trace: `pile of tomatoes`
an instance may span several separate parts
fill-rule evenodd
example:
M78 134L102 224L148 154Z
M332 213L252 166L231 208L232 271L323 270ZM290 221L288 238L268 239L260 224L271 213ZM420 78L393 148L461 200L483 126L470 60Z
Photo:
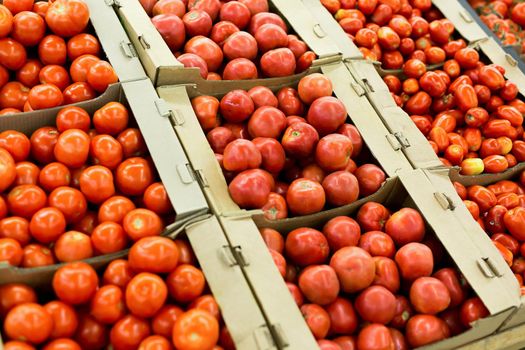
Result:
M101 49L97 38L85 32L89 19L89 9L82 0L33 1L35 0L5 0L0 7L0 115L44 109L92 99L105 91L109 84L117 82L118 78L110 64L100 59Z
M202 78L210 80L233 80L254 79L262 77L281 77L303 72L310 67L316 56L314 52L308 50L307 45L295 35L289 34L287 26L282 17L269 11L268 0L245 0L233 1L205 0L140 0L143 7L152 18L152 22L164 39L169 48L185 67L198 67Z
M272 229L265 228L260 230L276 265L319 345L322 350L337 350L408 349L427 345L461 333L471 327L471 323L490 314L481 301L473 292L446 254L440 243L425 230L425 223L419 212L411 208L404 208L392 213L384 205L374 202L368 202L361 207L355 217L342 216L334 217L319 228L301 227L290 232L285 236Z
M5 261L14 266L35 267L50 265L59 262L71 262L120 251L128 247L129 243L147 236L160 235L166 223L173 223L173 210L162 183L156 182L157 176L140 131L128 125L129 116L126 108L120 102L110 102L95 112L92 118L86 111L78 107L65 107L56 116L56 127L45 126L38 129L29 137L15 130L0 132L0 261Z
M363 141L356 127L346 122L348 113L342 102L332 95L332 85L330 80L322 74L314 73L301 79L297 89L287 87L281 88L276 95L267 87L257 86L248 91L234 90L228 93L220 100L211 96L198 96L191 101L194 110L229 184L229 190L233 199L242 209L263 209L268 219L281 219L294 215L306 215L316 213L327 207L337 207L352 203L360 197L365 197L377 191L385 180L385 173L375 164L355 164L358 159L370 159L369 155L362 152Z
M503 180L487 186L474 185L467 188L459 183L454 183L457 191L473 217L490 236L495 246L502 255L515 274L521 288L522 295L525 295L525 289L523 282L525 275L525 171L516 180Z
M381 61L383 68L402 68L402 73L385 75L384 79L397 104L407 112L418 128L428 139L434 150L446 166L461 165L463 175L476 175L482 173L499 173L525 160L525 148L523 124L524 102L518 98L517 85L504 79L504 68L497 65L484 65L475 49L468 47L463 39L453 40L454 26L449 20L442 18L442 14L431 6L431 0L392 1L362 0L355 1L326 0L324 5L332 11L350 37L358 44L365 57ZM429 64L439 64L441 68L430 71Z
M525 44L524 40L524 33L521 27L525 26L525 4L511 0L469 0L470 5L474 8L479 15L481 19L496 36L501 40L504 45L519 45L522 53Z
M106 349L110 344L114 350L131 350L171 349L188 350L202 349L219 350L231 350L236 349L228 332L222 321L219 308L213 296L209 294L204 274L197 266L192 250L186 240L173 240L163 237L154 236L140 239L132 247L127 260L121 259L112 261L99 277L91 266L83 262L69 263L58 269L52 280L53 295L46 296L23 284L9 284L0 286L0 316L3 322L4 350L33 350L37 348L45 350L75 350L88 349L93 350Z

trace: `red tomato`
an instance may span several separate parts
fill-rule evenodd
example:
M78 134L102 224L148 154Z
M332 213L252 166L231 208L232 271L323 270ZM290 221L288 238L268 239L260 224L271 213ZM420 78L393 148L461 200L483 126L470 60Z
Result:
M9 193L7 197L7 202L9 210L12 215L19 216L29 219L39 210L43 208L46 205L47 197L44 191L40 188L34 185L21 185L13 188Z
M98 284L98 278L94 269L88 264L81 262L67 264L57 270L53 278L53 290L59 299L67 303L75 305L84 303L90 300L96 291Z
M386 233L391 236L395 243L399 246L401 246L411 242L419 242L423 240L425 233L425 227L423 219L418 211L410 208L404 208L393 214L386 222L385 227Z
M108 330L101 324L89 315L85 314L80 316L79 322L78 329L75 336L75 340L84 347L96 350L102 349L108 345Z
M149 322L141 318L130 315L126 315L116 323L113 326L110 333L110 342L115 350L137 349L141 342L151 334Z
M296 122L289 126L285 131L281 142L283 147L287 154L294 157L305 158L311 155L315 148L319 140L319 136L315 128L311 125L304 122Z
M229 185L229 191L232 198L241 208L262 208L267 203L269 194L274 186L273 179L270 174L263 170L258 169L244 170L234 178Z
M331 250L335 252L341 248L347 246L355 246L358 244L361 233L361 229L358 224L354 219L344 216L340 216L334 218L327 222L323 228L323 232L327 240Z
M408 243L399 249L395 256L395 260L398 265L400 271L403 278L407 280L412 281L420 277L430 276L434 266L432 251L426 245L419 243Z
M305 266L324 263L328 257L329 252L328 241L322 233L314 229L308 228L300 228L290 232L287 236L286 241L286 254L288 258L292 260L292 262L300 266Z
M450 304L451 299L449 291L445 284L436 278L430 277L420 277L414 281L410 289L410 300L416 311L425 314L433 314L433 315L445 310Z
M111 64L103 60L99 60L90 67L86 75L87 83L96 91L101 93L105 91L109 85L118 82L118 77Z
M125 296L126 305L132 314L138 317L147 318L154 316L162 307L166 300L168 293L167 287L163 280L157 275L145 272L142 272L133 277L126 287Z
M460 316L461 322L465 327L470 328L472 323L482 318L489 316L489 312L482 302L478 297L474 297L466 300L462 305L460 311Z
M330 318L330 334L351 334L357 329L358 323L358 318L355 312L351 302L344 298L338 297L335 301L325 307L325 309L328 313Z
M126 248L128 244L128 239L121 225L114 222L104 222L95 227L95 228L91 234L91 243L98 254L108 254L120 251Z
M335 132L346 121L347 115L346 107L344 105L339 99L331 96L325 96L316 99L310 106L307 116L307 121L318 131L321 136Z
M321 211L324 207L326 199L323 187L319 183L303 178L299 178L291 183L287 192L286 199L291 212L297 215L306 215L315 213ZM296 123L295 125L300 123Z
M82 0L56 0L48 8L45 19L48 26L56 35L63 37L70 37L82 33L86 27L89 21L89 8Z
M27 54L25 48L18 42L10 38L0 39L0 63L8 69L15 71L21 68L26 62L27 58Z
M75 35L75 36L68 40L67 45L67 54L70 60L72 61L81 56L87 54L98 56L101 50L99 41L95 36L85 33Z
M182 264L170 273L166 279L169 295L176 301L182 303L187 303L193 301L202 295L204 290L206 281L203 272L196 267L186 264Z
M362 249L357 247L345 247L335 252L331 259L330 264L333 267L341 281L343 291L348 292L354 292L362 290L371 285L375 277L375 264L369 253ZM353 266L354 268L348 270L348 266Z
M321 306L314 304L303 304L300 309L304 319L310 330L316 339L321 339L325 338L328 333L330 329L330 317L328 313Z
M53 325L53 321L49 313L40 305L33 303L25 303L17 306L10 310L4 321L4 326L5 334L11 339L16 340L27 341L33 344L40 344L47 340L52 331Z
M357 348L361 350L384 349L394 349L394 342L390 332L388 328L383 325L379 324L369 324L362 329L359 333L357 339Z
M73 336L78 327L78 317L76 311L69 305L65 303L58 301L52 301L44 305L44 309L50 314L53 320L53 329L50 336L51 339L64 338L68 338Z
M325 191L327 202L334 206L340 206L347 205L356 201L359 195L359 188L358 179L350 172L342 170L334 172L325 177L322 183L323 188Z
M374 323L387 324L392 320L395 315L396 307L396 300L394 295L389 290L382 286L371 286L361 292L355 301L355 305L356 309L363 320L369 322Z
M215 42L208 38L203 36L197 36L192 38L185 44L184 51L186 53L191 53L195 54L203 59L206 63L209 71L212 72L216 72L222 63L224 57L223 52L219 46ZM253 42L251 42L256 44L255 39L252 36ZM184 40L184 37L181 38Z
M261 70L264 75L268 77L281 77L288 76L294 74L296 67L296 61L295 57L293 53L290 49L286 48L279 48L270 50L263 54L260 61Z
M219 323L211 314L205 311L197 309L194 309L182 314L175 322L172 339L175 346L180 349L194 349L203 348L201 349L211 348L216 344L219 338Z
M44 20L41 16L36 13L29 11L23 11L16 14L13 19L13 27L11 33L11 37L17 41L21 44L27 47L34 46L41 41L45 34L46 28Z
M211 30L213 25L211 17L205 11L199 10L191 10L185 14L182 18L185 27L186 33L189 37L192 37L200 35L204 36L208 36Z
M406 329L406 338L411 347L418 347L439 341L448 338L450 335L450 331L446 323L438 317L431 315L420 315L422 314L413 316L408 322Z
M335 301L339 293L340 287L337 275L333 268L327 265L312 265L304 269L299 277L299 282L298 284L301 291L310 302L321 305L327 305Z

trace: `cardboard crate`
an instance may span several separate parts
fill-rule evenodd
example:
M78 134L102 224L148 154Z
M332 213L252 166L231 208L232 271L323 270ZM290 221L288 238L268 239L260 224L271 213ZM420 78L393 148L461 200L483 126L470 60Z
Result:
M153 82L155 86L171 85L185 83L192 83L201 84L207 81L200 76L198 68L185 68L174 56L152 23L150 18L143 9L138 0L120 0L113 4L137 52L148 75ZM288 26L304 40L311 50L317 54L318 59L314 61L312 68L318 67L323 64L341 60L342 54L331 38L331 29L325 28L325 23L316 20L300 0L269 0L270 11L281 14L284 20L288 22ZM219 88L227 86L233 89L240 81L218 81L210 84ZM283 78L256 79L259 85L265 81L283 81ZM298 76L304 76L304 72Z
M323 212L288 223L276 222L270 225L257 223L259 227L270 227L284 233L300 227L310 227L319 228L331 218L341 215L354 215L366 201L376 201L387 206L414 207L420 211L427 223L427 234L434 232L469 283L490 311L490 316L476 322L471 329L457 336L420 348L427 350L455 349L495 333L514 312L519 304L519 291L513 274L498 252L494 250L490 241L465 208L446 175L429 173L422 170L399 171L398 178L390 179L381 190L366 199L354 203L333 213ZM222 222L226 232L233 244L239 244L250 265L245 268L252 284L256 287L255 292L266 312L285 307L284 301L271 299L272 291L277 287L264 279L263 265L256 260L265 260L267 273L276 268L268 265L266 254L262 253L266 248L256 227L250 219L219 218ZM272 321L285 329L284 325L288 322L286 315L280 315L275 311L276 318ZM282 338L291 341L292 336L285 332ZM231 230L224 222L231 223Z
M194 178L188 161L181 145L171 132L169 120L160 115L156 107L159 98L149 80L145 80L112 85L105 94L92 101L86 101L74 104L85 109L92 115L95 111L111 101L119 101L126 105L140 128L158 172L176 212L176 219L174 224L168 228L166 233L179 229L190 219L209 211L207 203L198 183ZM30 135L34 131L43 126L55 126L56 111L52 109L4 116L0 119L0 130L16 130ZM59 265L36 268L15 268L7 264L1 264L0 269L0 283L28 282L37 285L48 283ZM88 261L99 266L126 255L126 251L92 258ZM171 150L168 154L164 151L167 147Z
M191 163L197 174L214 213L224 216L235 216L240 213L240 209L229 196L227 184L220 167L192 108L190 99L196 96L210 94L219 97L227 93L229 89L217 90L207 84L195 85L189 84L176 86L165 86L157 89L160 97L166 101L164 114L169 115L174 129L186 150ZM356 93L357 86L346 69L342 64L333 64L322 68L323 73L332 81L335 94L346 106L350 119L359 130L365 143L375 158L388 176L394 176L399 169L411 169L411 166L402 153L400 144L395 136L390 134L384 126L367 100ZM285 86L297 86L299 78L290 78L287 83L277 84L262 84L275 91ZM258 84L254 82L246 82L237 88L248 89ZM296 220L292 218L286 220Z

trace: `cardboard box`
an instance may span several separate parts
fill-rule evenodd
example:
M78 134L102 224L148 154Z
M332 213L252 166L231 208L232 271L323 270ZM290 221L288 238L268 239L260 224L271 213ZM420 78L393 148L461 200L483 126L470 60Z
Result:
M92 115L95 111L111 101L119 101L128 106L140 128L148 146L152 158L176 212L176 222L167 229L166 233L180 229L189 221L209 211L207 203L202 192L193 176L183 149L177 139L173 137L170 127L169 120L161 116L155 106L159 99L149 80L145 80L112 85L105 94L91 101L82 102L75 105L86 109ZM0 120L0 131L14 129L29 135L35 130L43 126L55 126L57 108L27 113L3 116ZM22 282L37 285L48 284L58 265L35 268L16 268L4 263L0 268L0 283ZM94 266L99 267L115 259L126 255L126 251L88 259ZM166 153L167 146L171 152Z
M193 167L197 174L212 209L217 215L226 216L248 215L237 206L229 196L227 185L219 165L215 158L214 153L207 141L205 135L200 126L191 105L190 98L200 95L209 94L219 97L227 93L229 89L214 90L207 84L194 84L181 86L165 86L157 89L159 96L166 101L167 114L171 120L174 129L186 150ZM399 169L411 169L410 163L405 159L400 146L395 148L397 139L385 128L366 98L360 97L355 89L359 89L345 67L340 63L322 67L322 72L331 79L335 94L346 106L351 120L361 133L364 141L379 164L389 176L394 176ZM267 82L263 85L275 91L285 86L297 86L298 78L290 78L286 83L274 84ZM253 82L246 81L240 88L247 89L257 85Z
M452 193L453 188L446 175L428 173L422 170L399 171L399 177L388 181L381 190L371 196L368 200L377 201L391 208L402 207L413 207L418 209L425 218L427 225L427 234L434 232L469 283L490 311L492 315L476 322L471 329L457 336L420 348L427 350L456 349L461 346L495 333L509 316L514 313L519 303L517 283L512 272L495 250L485 234L474 227L476 223L465 208L461 206L461 200ZM284 226L279 222L269 226L285 233L300 227L310 227L319 228L331 218L341 215L353 216L365 201L359 201L334 213L323 212ZM246 236L249 231L251 235L259 234L245 229L242 233ZM253 263L253 257L248 254L247 259ZM257 292L260 300L263 292ZM226 229L227 235L232 234Z
M192 83L201 84L207 81L200 76L198 68L185 68L175 57L151 22L151 20L137 0L121 0L115 5L120 18L142 62L147 74L156 86L170 85L186 83ZM314 69L320 65L336 61L341 61L342 53L334 43L323 23L316 20L300 0L269 0L271 11L281 14L284 20L288 22L289 27L299 35L319 57L313 64ZM237 85L238 81L220 81L210 83L220 89L224 83L232 87ZM282 80L281 78L255 79L259 86L265 81ZM304 72L298 76L305 76Z

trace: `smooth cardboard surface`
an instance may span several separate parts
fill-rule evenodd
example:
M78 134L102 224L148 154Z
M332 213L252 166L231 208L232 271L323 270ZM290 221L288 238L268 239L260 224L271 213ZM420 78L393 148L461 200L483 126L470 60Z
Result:
M197 68L189 69L185 68L175 57L151 22L151 20L137 0L120 0L117 8L117 12L128 35L135 48L147 74L153 82L155 86L159 86L190 83L205 84L206 80L202 78ZM318 56L318 60L314 60L313 67L329 62L338 61L342 59L341 51L328 34L324 30L324 28L311 14L301 0L270 0L269 3L273 10L281 13L283 18ZM211 85L217 87L226 84L233 88L241 81L213 81ZM279 80L283 78L253 79L256 86L267 80ZM300 74L286 78L291 78L305 75Z
M272 340L264 317L240 266L235 264L228 254L230 246L216 217L213 216L206 220L190 225L186 228L186 233L212 292L220 307L222 316L235 343L237 350L274 349Z
M280 349L295 350L313 350L319 348L302 315L277 268L254 222L249 218L238 219L234 218L218 217L232 246L239 247L247 264L243 268L246 274L247 279L252 286L255 295L259 301L271 327L275 330L275 337L281 341Z
M432 0L432 2L454 25L456 29L467 42L470 42L482 39L488 37L485 32L478 24L471 13L464 8L458 0Z
M90 9L90 19L103 50L113 67L119 78L120 82L124 82L143 79L147 77L135 50L132 45L114 10L106 1L98 0L84 0Z
M347 35L339 24L328 10L323 6L319 0L301 0L318 22L321 31L330 37L337 46L339 50L343 55L343 59L354 58L362 58L363 56L359 49Z

